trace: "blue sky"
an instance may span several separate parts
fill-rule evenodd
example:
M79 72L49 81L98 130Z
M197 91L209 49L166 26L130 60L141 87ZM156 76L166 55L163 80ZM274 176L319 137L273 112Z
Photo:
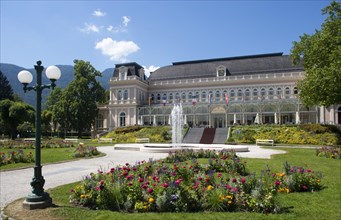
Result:
M31 69L37 60L42 60L44 66L63 64L73 64L73 59L80 59L88 61L97 69L101 71L123 62L137 62L148 70L153 70L157 67L171 65L172 62L248 55L279 52L289 54L293 41L297 41L303 33L312 34L319 29L325 18L321 13L321 9L330 4L330 0L279 1L151 1L31 1L1 0L1 62L14 64Z

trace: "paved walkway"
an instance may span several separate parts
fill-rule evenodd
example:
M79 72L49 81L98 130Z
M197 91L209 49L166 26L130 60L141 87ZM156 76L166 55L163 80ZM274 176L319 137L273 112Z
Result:
M167 153L151 153L138 151L116 150L112 147L98 147L98 150L106 154L106 156L104 157L67 162L65 163L45 165L42 169L44 178L46 182L44 188L47 189L82 180L83 176L87 175L100 169L108 170L112 167L116 167L117 165L124 164L127 162L133 164L141 160L158 159L166 157ZM8 204L15 200L26 196L31 190L30 182L31 182L33 175L33 171L32 167L27 169L22 169L11 171L0 172L0 182L1 186L0 191L0 208L4 207ZM238 153L238 156L252 158L270 158L272 154L276 154L285 153L285 151L268 149L253 145L249 145L249 152Z

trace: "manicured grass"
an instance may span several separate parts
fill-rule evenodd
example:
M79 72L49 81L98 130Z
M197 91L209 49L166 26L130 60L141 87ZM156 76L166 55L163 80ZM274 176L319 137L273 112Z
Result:
M73 157L74 152L76 148L44 148L42 149L41 150L41 162L43 165L53 163L81 159ZM9 164L1 166L0 167L0 171L7 170L18 168L22 168L31 167L35 164L33 163L11 163L13 164ZM23 149L25 155L30 153L28 152L32 152L34 156L35 154L35 149ZM13 151L13 149L12 149L1 149L1 152L8 153L6 152ZM102 152L99 156L103 156Z
M283 163L287 161L291 166L306 166L315 171L321 171L324 176L321 182L326 187L322 191L311 193L280 193L278 199L280 206L288 212L280 214L241 213L228 213L214 212L192 213L125 213L97 210L89 210L85 208L75 207L69 204L69 191L75 184L66 185L49 190L55 204L60 207L51 209L51 215L60 219L127 219L131 220L138 219L138 220L145 219L225 219L229 218L236 219L341 219L341 160L329 159L315 156L315 149L301 149L283 148L289 154L280 155L276 155L271 159L244 159L247 163L247 167L250 173L254 173L259 174L261 170L267 169L266 164L274 171L277 172L283 171Z

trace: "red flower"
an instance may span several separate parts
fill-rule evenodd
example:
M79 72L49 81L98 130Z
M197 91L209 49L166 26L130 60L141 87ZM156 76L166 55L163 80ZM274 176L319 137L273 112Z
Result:
M276 186L279 186L281 184L280 181L276 180L275 183Z
M142 182L144 181L144 178L140 177L142 178L138 178L140 179L137 181Z
M154 192L153 188L148 188L148 193L150 194Z
M240 181L243 185L246 181L246 178L244 177L240 179Z
M238 180L236 178L233 178L232 182L234 183Z
M223 175L220 173L218 173L217 176L219 178Z
M160 184L165 188L167 188L169 186L167 182L163 183L165 184Z

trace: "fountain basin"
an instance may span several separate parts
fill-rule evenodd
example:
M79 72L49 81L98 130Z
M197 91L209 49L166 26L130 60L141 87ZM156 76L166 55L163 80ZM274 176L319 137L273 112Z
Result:
M147 152L154 153L166 153L173 152L186 149L190 149L194 150L194 151L203 149L204 150L214 150L218 151L223 150L232 150L236 152L248 152L249 150L247 146L232 145L216 144L185 144L183 143L179 145L181 146L176 145L176 147L172 144L149 143L148 143L144 144L116 144L115 146L115 150L131 150Z

